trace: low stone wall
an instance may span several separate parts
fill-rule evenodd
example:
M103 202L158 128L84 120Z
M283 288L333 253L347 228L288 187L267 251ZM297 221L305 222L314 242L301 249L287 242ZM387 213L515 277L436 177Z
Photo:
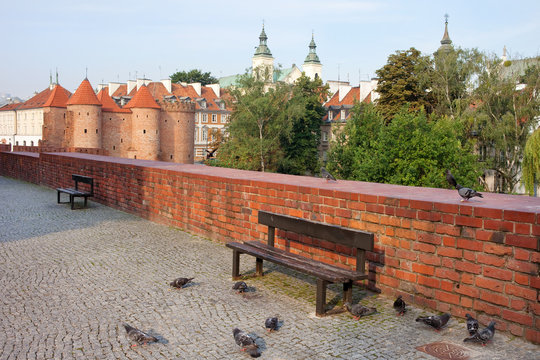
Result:
M392 296L402 293L406 301L462 317L468 312L474 314L485 324L492 319L497 320L497 328L540 344L539 262L540 222L540 198L486 193L483 198L461 203L455 190L410 187L349 181L328 182L318 178L254 172L204 166L118 158L74 153L42 153L37 157L19 153L0 153L0 174L52 187L72 185L71 174L75 173L95 177L95 201L158 222L177 227L220 241L264 239L266 228L257 224L257 213L259 209L375 232L375 251L368 254L369 275L368 288ZM348 249L315 239L298 238L293 235L279 233L278 245L313 258L345 267L355 265L355 255Z

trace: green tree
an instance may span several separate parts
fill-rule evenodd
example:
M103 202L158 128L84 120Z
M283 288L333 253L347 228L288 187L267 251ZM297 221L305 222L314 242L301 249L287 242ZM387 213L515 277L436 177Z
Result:
M314 174L319 172L318 146L320 142L321 129L320 131L321 120L325 113L325 109L322 105L321 99L325 99L328 95L329 89L328 85L324 86L320 78L312 80L304 74L294 83L292 96L286 104L284 116L288 118L286 122L290 127L290 131L283 132L281 142L281 146L283 150L283 157L280 162L278 171L284 173L301 175L308 174Z
M378 110L383 116L387 122L405 106L411 111L418 111L422 108L431 113L431 104L429 100L429 94L428 90L429 86L425 81L421 81L423 73L426 73L429 60L413 47L408 50L404 51L398 51L388 57L387 64L375 72L379 78L377 90L380 96L377 102L377 106Z
M239 85L231 90L230 94L232 99L231 103L232 109L231 118L226 130L228 135L225 141L221 146L217 159L220 166L259 171L276 171L280 160L284 156L279 142L291 128L288 119L284 114L283 108L290 96L290 86L282 83L270 84L263 81L264 77L253 76L246 74L239 79Z
M170 78L173 83L178 83L182 82L191 83L200 83L204 86L209 84L213 84L219 82L216 78L212 76L210 72L203 72L198 69L193 69L188 72L184 71L177 72L171 75Z
M425 66L428 71L420 74L424 87L430 89L429 100L433 105L433 113L440 116L459 117L469 107L471 100L471 95L474 84L480 70L483 56L477 49L469 49L453 48L447 51L436 51Z
M522 181L529 195L535 195L535 191L536 187L540 181L540 127L530 136L526 143L524 152L523 167L523 174Z
M413 113L406 111L402 111L395 115L390 123L386 126L383 117L375 112L371 106L361 105L355 107L351 121L347 124L330 151L328 168L346 179L413 186L448 187L445 177L445 170L450 168L461 183L474 188L479 174L476 158L472 153L472 145L462 137L464 123L443 117L435 121L429 121L424 112Z
M523 73L506 71L505 66L496 56L486 57L478 81L479 85L475 91L477 108L475 114L475 129L478 133L482 159L485 163L486 168L495 172L497 181L496 180L494 191L509 193L513 192L519 181L525 145L529 135L535 127L536 118L540 115L540 71L538 66L528 67Z

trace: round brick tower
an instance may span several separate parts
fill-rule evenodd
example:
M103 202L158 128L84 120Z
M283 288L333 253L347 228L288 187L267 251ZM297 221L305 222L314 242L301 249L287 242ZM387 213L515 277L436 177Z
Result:
M156 102L145 85L139 88L137 92L124 108L132 110L131 121L132 125L131 146L135 151L134 155L137 159L154 160L159 160L160 150L160 144L159 121L161 108Z
M65 147L86 148L93 148L102 149L102 105L98 99L88 79L84 79L83 81L67 103L66 133L65 142Z

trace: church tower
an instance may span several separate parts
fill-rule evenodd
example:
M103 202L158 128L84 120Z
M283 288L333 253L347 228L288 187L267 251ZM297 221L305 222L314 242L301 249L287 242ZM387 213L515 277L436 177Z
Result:
M448 14L445 14L445 29L442 40L440 41L441 45L437 51L448 52L453 49L452 48L452 42L449 36L448 31Z
M322 76L322 65L316 52L316 46L313 35L312 33L312 38L309 47L309 52L304 62L303 66L303 70L306 76L312 79L321 78Z
M267 36L264 29L264 23L263 26L262 31L259 37L260 43L256 50L254 55L252 59L252 76L268 76L267 82L273 82L274 62L271 52L267 45Z

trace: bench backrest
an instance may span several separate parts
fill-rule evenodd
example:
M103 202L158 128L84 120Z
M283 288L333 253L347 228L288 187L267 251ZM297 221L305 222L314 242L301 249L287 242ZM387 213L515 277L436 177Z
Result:
M374 244L374 234L360 230L350 229L342 227L285 215L271 213L263 211L258 211L258 222L268 226L268 246L274 246L274 240L275 228L297 233L343 245L357 249L357 271L365 272L365 251L372 251Z
M72 173L72 178L75 182L75 189L78 190L78 183L80 182L84 183L89 184L90 188L90 194L93 195L93 178L81 175L73 174Z

